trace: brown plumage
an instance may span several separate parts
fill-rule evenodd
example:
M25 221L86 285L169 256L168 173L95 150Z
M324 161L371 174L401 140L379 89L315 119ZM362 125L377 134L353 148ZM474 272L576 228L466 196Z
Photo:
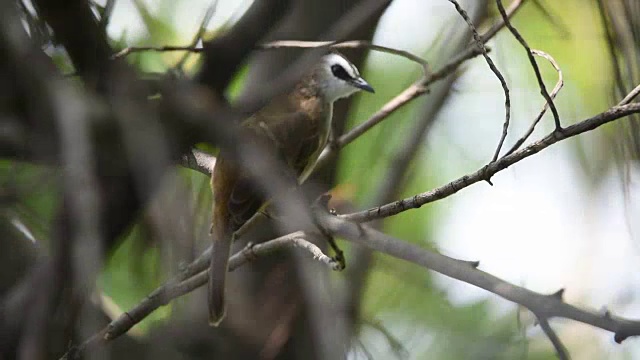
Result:
M339 98L347 96L361 88L370 91L374 90L359 76L356 68L340 55L332 54L324 57L322 61L307 74L290 93L273 99L268 105L242 123L241 130L247 139L268 147L290 168L301 182L305 179L326 144L331 125L332 103ZM233 234L260 209L265 200L254 188L248 177L239 170L237 166L225 158L223 152L218 158L214 170L211 183L213 194L212 236L213 237L209 284L209 324L217 326L224 317L225 311L224 291ZM334 66L342 67L343 71ZM340 70L336 76L336 69Z

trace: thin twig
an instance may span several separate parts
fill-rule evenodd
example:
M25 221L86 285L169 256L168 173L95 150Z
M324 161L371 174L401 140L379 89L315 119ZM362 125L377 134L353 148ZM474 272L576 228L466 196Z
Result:
M395 337L380 321L373 319L363 319L363 324L367 325L376 330L387 340L388 345L394 352L399 359L405 359L410 357L410 353L404 345L401 340Z
M498 160L487 165L473 173L461 177L433 190L363 211L339 216L344 219L357 222L366 222L391 216L412 209L418 208L428 203L443 199L479 181L483 181L497 173L518 162L537 153L558 142L597 128L605 124L632 114L640 113L640 103L633 103L622 106L615 106L604 112L565 128L561 133L554 131L542 139L527 146L518 151L503 157Z
M265 43L258 46L263 49L297 48L312 48L325 47L338 49L343 48L357 49L358 48L367 48L376 51L397 55L417 63L422 67L425 77L430 73L427 61L420 57L410 52L402 50L374 44L369 41L363 40L352 40L339 42L331 41L309 41L287 40L282 40Z
M99 27L103 30L101 31L105 31L109 24L113 10L115 7L115 0L107 0L102 12L99 24Z
M206 251L188 267L193 276L185 278L185 271L149 294L145 299L113 321L99 332L68 352L62 359L75 359L83 352L88 349L119 337L141 321L158 308L167 304L172 300L191 292L207 283L209 275L207 269L209 261L210 251ZM288 248L301 248L311 253L313 258L326 265L333 270L341 270L338 263L323 253L320 248L304 239L308 235L301 230L260 244L249 244L243 249L231 257L229 261L229 271L232 271L260 257L265 256L277 250Z
M128 55L133 53L150 51L151 52L163 52L184 51L198 53L205 51L202 47L197 47L189 45L185 46L162 46L158 47L150 46L135 46L127 47L116 53L112 57L112 59L115 59L128 56Z
M526 41L510 22L504 8L501 0L496 0L498 9L507 27L513 35L520 43L523 46L527 53L528 58L535 73L538 84L542 95L549 105L551 109L554 119L556 131L562 131L562 128L559 115L554 103L547 90L543 80L538 66L533 53Z
M218 4L218 0L213 0L212 4L210 4L206 11L202 21L198 30L191 43L191 47L195 48L204 35L207 26L215 13ZM178 62L175 67L177 69L182 69L188 58L191 52L186 52L183 56Z
M638 85L617 104L617 106L620 106L628 104L636 97L640 94L640 85Z
M510 121L511 109L509 90L506 81L489 56L484 45L484 39L479 34L473 23L464 9L459 4L456 0L448 0L453 4L457 11L466 22L472 33L477 46L488 65L491 70L499 80L501 84L505 97L505 119L501 136L496 150L492 159L492 163L497 160L502 147L508 133L508 129ZM510 26L507 18L503 17L507 26ZM486 180L491 181L488 177Z
M569 360L570 358L569 353L567 349L563 344L558 336L548 322L547 318L543 317L538 317L538 320L542 329L553 345L557 355L560 360Z
M375 51L393 54L403 57L420 65L426 77L430 72L428 62L420 57L410 52L380 45L374 44L369 41L363 40L352 40L340 42L330 41L310 41L288 40L280 40L257 45L259 49L303 48L319 48L323 47L332 48L348 48L352 49L361 48L367 48ZM112 56L114 59L126 56L133 53L150 51L155 52L162 52L183 51L193 53L199 53L203 51L203 48L196 47L197 43L201 36L200 31L191 45L179 46L163 46L159 47L149 46L137 46L127 47Z
M538 50L532 49L532 53L535 55L540 56L548 60L552 65L558 74L558 80L551 93L550 96L554 100L558 93L560 91L564 84L562 71L559 66L557 62L548 54L542 51ZM506 156L516 151L529 137L531 135L549 107L549 103L545 102L541 111L531 125L527 131L512 147L506 154ZM623 105L622 103L619 105Z

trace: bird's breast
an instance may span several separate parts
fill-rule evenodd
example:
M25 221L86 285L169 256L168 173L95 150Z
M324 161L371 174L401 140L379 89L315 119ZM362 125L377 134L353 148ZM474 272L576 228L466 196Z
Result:
M305 181L311 173L322 151L327 144L332 125L332 104L329 103L322 116L318 118L318 122L314 128L313 134L306 139L307 144L301 144L303 149L307 147L307 154L302 155L306 159L303 171L299 175L298 180L300 184Z

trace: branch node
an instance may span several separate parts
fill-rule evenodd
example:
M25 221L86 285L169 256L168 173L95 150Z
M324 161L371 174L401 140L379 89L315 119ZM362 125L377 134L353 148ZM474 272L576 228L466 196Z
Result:
M255 245L253 242L248 242L241 252L245 259L249 262L251 262L257 259L257 257L253 250L253 249Z
M493 163L496 161L492 161L491 163L483 167L481 173L482 171L483 180L489 184L490 186L494 186L494 185L491 180L493 174L489 171L489 166L492 162Z

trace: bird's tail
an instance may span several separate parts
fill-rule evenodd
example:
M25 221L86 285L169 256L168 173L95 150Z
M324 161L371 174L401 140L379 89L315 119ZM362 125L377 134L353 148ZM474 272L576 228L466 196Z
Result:
M226 309L225 304L225 286L232 239L228 236L217 236L213 234L212 250L211 255L211 259L209 271L208 296L209 324L212 326L218 326L225 316Z

